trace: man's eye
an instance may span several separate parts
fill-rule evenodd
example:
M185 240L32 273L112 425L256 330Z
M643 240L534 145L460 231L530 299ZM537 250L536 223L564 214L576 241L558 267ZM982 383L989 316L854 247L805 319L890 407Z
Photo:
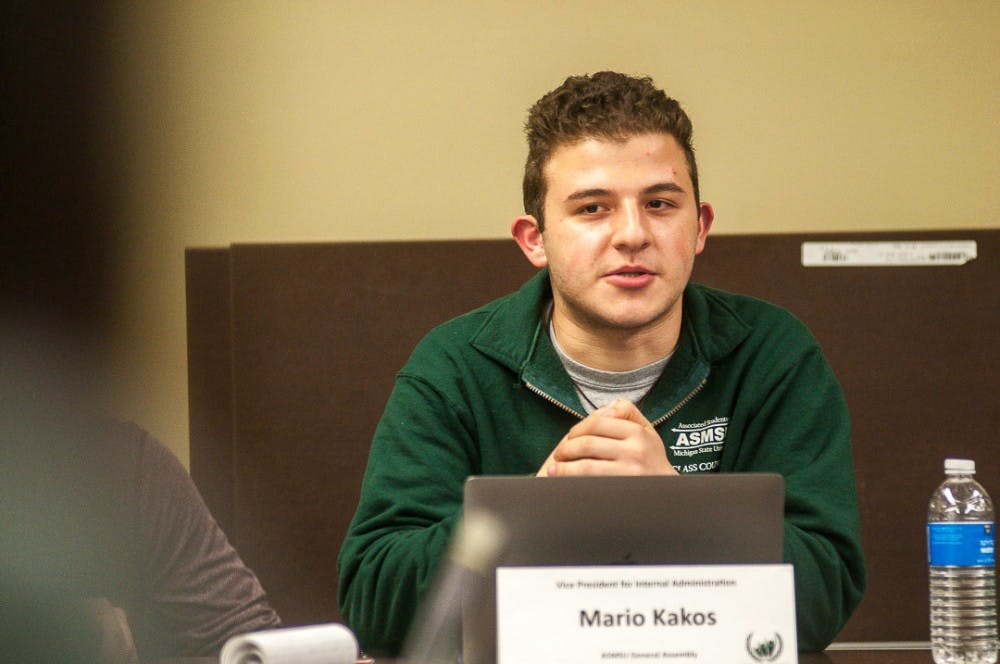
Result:
M675 207L675 205L671 202L659 199L649 201L649 207L653 209L665 209Z
M581 211L586 214L596 214L601 211L601 206L598 204L590 204L581 208Z

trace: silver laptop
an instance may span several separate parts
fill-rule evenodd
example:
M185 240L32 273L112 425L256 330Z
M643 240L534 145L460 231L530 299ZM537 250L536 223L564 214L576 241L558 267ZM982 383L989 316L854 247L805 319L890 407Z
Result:
M501 566L775 563L782 562L783 542L784 481L780 475L768 473L718 474L678 476L543 478L516 476L474 476L465 482L464 508L467 514L475 510L492 514L501 522L506 538L495 564L482 580L467 589L462 608L463 664L494 664L496 655L495 568Z

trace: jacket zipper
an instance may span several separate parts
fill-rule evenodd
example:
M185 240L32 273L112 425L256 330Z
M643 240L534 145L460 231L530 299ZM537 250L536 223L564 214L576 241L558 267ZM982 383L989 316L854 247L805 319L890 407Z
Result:
M542 391L541 389L536 387L525 380L524 384L528 389L544 399L582 420L585 416Z
M703 378L699 384L685 397L663 416L650 424L654 429L671 417L698 394L707 384L707 378ZM582 420L585 416L554 398L525 380L525 385L528 389L544 399Z
M707 383L707 377L702 379L700 383L684 398L674 407L664 415L651 423L654 429L675 414L701 391Z

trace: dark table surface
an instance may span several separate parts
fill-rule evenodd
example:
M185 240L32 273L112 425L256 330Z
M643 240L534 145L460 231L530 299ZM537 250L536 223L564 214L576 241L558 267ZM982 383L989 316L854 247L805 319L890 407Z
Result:
M929 649L866 649L839 649L829 650L819 653L800 653L799 658L800 664L932 664L933 660Z
M925 648L892 649L865 648L860 647L845 649L836 648L819 653L799 653L799 664L932 664L933 661L929 650ZM170 660L160 660L148 664L217 664L217 658L183 658ZM375 664L404 664L402 660L389 658L375 658Z

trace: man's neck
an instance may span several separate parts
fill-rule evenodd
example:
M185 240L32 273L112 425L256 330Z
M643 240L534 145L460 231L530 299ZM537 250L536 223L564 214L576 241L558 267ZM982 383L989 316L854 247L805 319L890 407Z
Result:
M553 311L552 318L553 328L560 347L573 360L589 367L606 371L629 371L655 362L671 354L676 347L680 329L680 316L669 316L660 321L638 330L611 328L596 329L579 325L570 318Z

